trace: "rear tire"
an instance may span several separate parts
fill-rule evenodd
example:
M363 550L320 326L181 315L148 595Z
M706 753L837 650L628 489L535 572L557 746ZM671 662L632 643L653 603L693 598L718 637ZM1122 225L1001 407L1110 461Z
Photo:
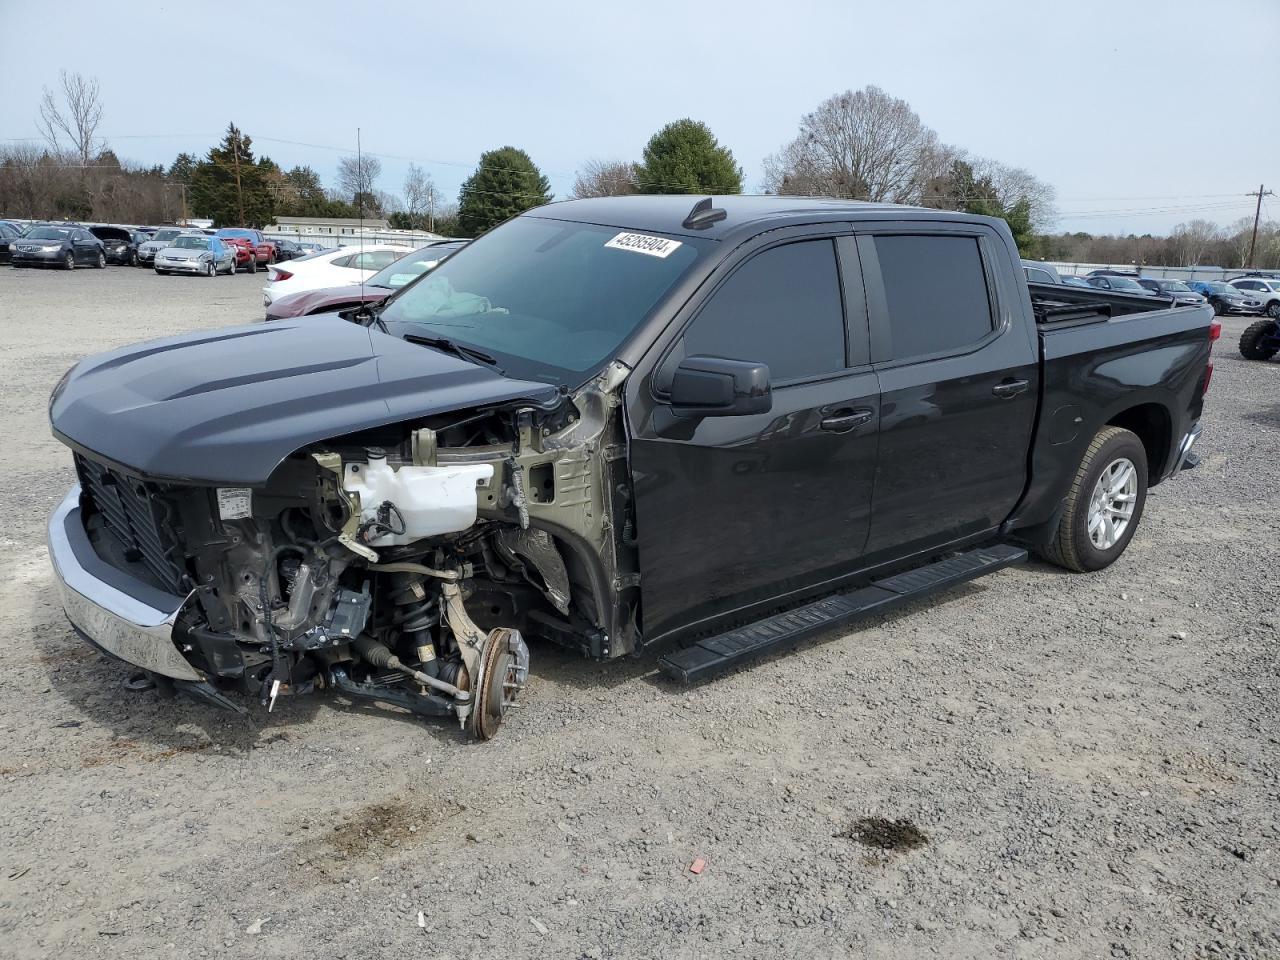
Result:
M250 274L256 274L258 271L258 266L256 256L255 256L250 259L250 263L249 270Z
M67 270L74 270L76 266L74 253L68 250L63 259L63 267Z
M231 259L227 272L229 276L235 276L237 268L236 262L234 258Z
M105 253L99 251L95 265L96 269L105 269L107 262Z
M1148 466L1145 448L1137 436L1129 430L1108 426L1099 431L1085 452L1067 497L1065 507L1054 536L1040 552L1046 560L1073 572L1087 572L1101 570L1113 563L1126 549L1140 523L1148 487ZM1123 465L1126 461L1133 469L1133 487L1131 493L1118 492L1113 496L1108 493L1108 481L1114 473L1117 479L1124 474ZM1109 542L1105 530L1116 521L1114 505L1122 507L1131 503L1131 511L1113 541ZM1099 518L1103 534L1097 537Z
M1259 320L1248 326L1240 337L1239 346L1240 353L1245 359L1257 361L1265 361L1271 359L1277 352L1277 348L1264 346L1261 341L1275 335L1277 331L1277 322L1273 320Z

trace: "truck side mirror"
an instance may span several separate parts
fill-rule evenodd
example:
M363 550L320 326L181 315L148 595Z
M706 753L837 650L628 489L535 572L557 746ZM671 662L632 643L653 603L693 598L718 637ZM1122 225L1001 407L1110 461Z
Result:
M691 356L684 359L675 370L669 391L668 401L673 415L682 418L737 416L751 415L770 412L772 404L768 365L762 363L705 356Z

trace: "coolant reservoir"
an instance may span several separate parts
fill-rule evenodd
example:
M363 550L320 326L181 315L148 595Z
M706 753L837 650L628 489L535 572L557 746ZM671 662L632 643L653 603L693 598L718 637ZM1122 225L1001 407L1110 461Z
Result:
M372 546L386 546L404 544L426 537L465 530L476 522L478 505L477 486L488 482L493 477L493 466L488 464L463 464L439 466L404 465L394 470L383 456L370 450L368 463L348 463L344 465L344 490L360 495L362 526L368 524L365 542Z

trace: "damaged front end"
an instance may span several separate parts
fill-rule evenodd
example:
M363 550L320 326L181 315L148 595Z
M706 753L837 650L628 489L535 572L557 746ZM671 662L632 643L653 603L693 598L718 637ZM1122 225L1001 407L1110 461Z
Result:
M77 565L74 544L61 552L51 520L50 542L73 624L105 650L206 699L233 706L233 690L273 705L278 697L326 689L424 714L454 717L481 739L492 737L529 678L528 637L549 640L601 659L623 655L635 648L639 586L617 393L628 369L616 362L582 388L540 406L521 402L465 410L367 430L308 446L283 460L263 486L205 486L156 480L76 452L81 494L75 514L97 562L171 604L151 603L165 618L126 640L106 631L68 570ZM116 607L110 616L139 625Z

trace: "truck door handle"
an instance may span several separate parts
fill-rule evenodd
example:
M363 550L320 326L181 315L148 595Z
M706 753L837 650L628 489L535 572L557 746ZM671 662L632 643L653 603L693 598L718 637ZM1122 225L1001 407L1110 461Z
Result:
M840 433L849 431L870 421L874 416L874 410L867 408L840 408L821 420L820 425L823 430Z
M994 396L1001 398L1011 398L1020 394L1026 390L1029 385L1029 381L1025 379L1020 379L1016 380L1007 380L997 384L991 389Z

